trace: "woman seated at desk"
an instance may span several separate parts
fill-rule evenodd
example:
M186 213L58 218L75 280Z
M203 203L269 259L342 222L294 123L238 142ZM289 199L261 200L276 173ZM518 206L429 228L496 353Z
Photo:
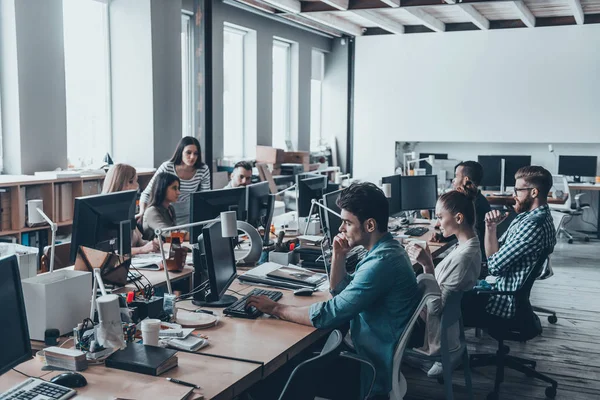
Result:
M436 212L441 231L444 237L455 235L458 240L458 246L435 267L428 247L423 248L413 243L407 245L406 249L411 260L415 260L423 266L425 272L418 277L418 281L429 278L442 295L436 298L427 305L427 314L423 318L425 322L419 321L413 332L413 347L422 346L419 351L432 355L439 355L441 344L441 318L448 296L453 292L464 292L472 289L476 283L480 272L481 264L481 253L479 240L475 228L475 212L474 201L477 195L477 189L470 181L464 185L442 195L437 201ZM460 346L458 323L449 328L448 336L449 348L452 360L460 357L453 357L452 351ZM433 377L442 376L442 363L436 362L428 371L428 376Z
M104 194L130 190L138 190L139 188L137 172L134 167L126 164L116 164L108 171L104 180L102 192ZM132 255L152 253L153 252L157 252L159 249L157 241L147 241L142 239L142 233L135 226L132 231L131 240L131 249Z
M189 223L190 203L190 197L193 192L210 190L210 172L208 166L202 161L199 141L195 137L187 136L181 139L171 159L160 166L146 188L143 192L140 199L140 214L144 214L146 208L150 200L151 194L156 183L156 179L159 174L166 172L176 175L180 181L180 195L172 204L174 210L177 216L176 223L178 225Z
M176 175L162 171L153 177L154 183L150 205L144 212L143 221L143 234L145 239L151 239L155 237L155 230L158 228L166 228L176 226L176 214L172 204L176 202L180 194L180 180Z

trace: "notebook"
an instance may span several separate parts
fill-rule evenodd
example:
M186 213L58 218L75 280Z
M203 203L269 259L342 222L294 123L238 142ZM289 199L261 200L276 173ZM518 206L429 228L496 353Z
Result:
M324 282L327 278L326 274L319 273L308 270L290 266L283 266L266 274L268 278L279 280L306 285L313 287L317 286Z
M175 355L177 351L160 347L148 346L138 343L129 343L127 347L123 350L119 350L106 359L105 363L106 367L118 369L150 375L157 376L168 370L177 366L178 360Z

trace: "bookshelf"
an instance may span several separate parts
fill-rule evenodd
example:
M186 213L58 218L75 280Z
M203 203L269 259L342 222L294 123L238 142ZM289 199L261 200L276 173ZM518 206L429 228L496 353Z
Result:
M95 174L72 178L53 178L23 175L0 175L0 240L31 246L29 235L33 233L41 233L45 238L50 236L50 225L27 226L27 201L33 199L43 199L43 211L57 224L60 232L70 232L73 224L73 206L75 198L100 193L105 175L101 174ZM138 179L141 189L145 188L154 174L154 169L138 169Z

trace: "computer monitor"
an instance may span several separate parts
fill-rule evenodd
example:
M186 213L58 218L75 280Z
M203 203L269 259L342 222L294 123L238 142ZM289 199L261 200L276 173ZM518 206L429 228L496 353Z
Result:
M230 211L236 211L236 219L241 221L245 220L246 208L246 187L240 187L236 188L196 192L191 195L190 208L190 222L198 222L218 218L221 212ZM190 227L190 243L196 243L198 237L202 232L202 226Z
M271 195L268 182L264 181L259 183L246 186L246 221L257 229L261 226L264 226L263 244L268 245L270 242L269 238L271 221L272 219L274 207L274 196Z
M505 186L515 186L515 176L518 170L523 167L531 165L531 156L515 155L517 156L504 156L505 162ZM484 173L485 176L485 170Z
M401 179L401 175L394 175L382 178L382 183L387 184L385 183L391 184L391 196L388 200L389 206L389 216L392 217L397 216L402 211L401 206L401 200L400 191L401 185L400 181Z
M401 211L428 210L435 209L437 200L437 175L425 175L423 176L402 176L400 179L400 203Z
M83 246L107 252L117 252L121 255L131 255L131 235L135 213L137 190L133 190L74 198L74 216L70 255L70 261L75 263L79 247Z
M478 156L478 162L482 165L483 171L483 179L479 186L490 188L499 188L502 184L502 159L505 159L504 176L504 186L515 186L515 174L522 167L531 165L531 156L523 155L485 155L483 156Z
M196 287L201 283L208 281L208 291L201 290L195 293L193 303L200 306L225 307L234 303L238 299L233 296L225 295L225 292L237 276L236 266L236 262L234 254L232 238L222 237L221 228L221 221L203 226L201 240L199 243L200 253L199 261L200 265L195 264L194 283Z
M573 176L575 181L579 182L581 177L595 177L597 174L597 156L579 156L559 155L558 171L558 175Z
M2 343L2 349L0 352L0 375L1 375L21 363L30 359L32 352L26 313L18 264L16 254L0 259L0 304L2 304L2 312L0 312L0 343Z
M297 213L299 218L304 218L309 216L310 211L313 199L322 199L323 193L327 186L327 177L323 175L316 175L303 178L298 177L296 190L297 190L298 201L297 206ZM313 208L313 214L318 211L315 206Z
M448 158L448 154L444 153L419 153L419 159L426 158L433 155L436 160L447 160ZM420 161L419 163L419 167L425 169L426 171L426 175L431 175L432 173L432 168L431 163L430 165L428 161Z
M323 225L326 229L326 234L331 244L332 240L337 234L342 223L342 219L337 216L322 209L323 220L325 222ZM342 190L339 190L334 192L328 193L323 196L323 204L327 207L341 215L341 209L338 207L337 202L341 194Z

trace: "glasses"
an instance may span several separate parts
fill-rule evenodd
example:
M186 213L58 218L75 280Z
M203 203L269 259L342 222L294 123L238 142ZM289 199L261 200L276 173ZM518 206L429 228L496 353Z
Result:
M514 190L514 194L517 195L518 195L518 192L523 191L527 191L525 190L529 191L535 189L533 188L516 188L515 186Z

